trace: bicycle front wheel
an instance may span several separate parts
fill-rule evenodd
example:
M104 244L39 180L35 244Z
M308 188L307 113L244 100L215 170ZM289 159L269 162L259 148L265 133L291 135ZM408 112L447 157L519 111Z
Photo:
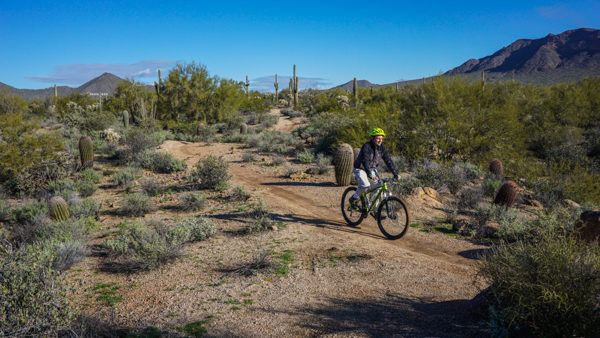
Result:
M350 199L355 192L357 187L348 187L342 195L341 204L341 208L342 214L344 218L348 225L353 226L358 226L362 221L365 218L364 207L362 202L360 198L355 208L350 203Z
M409 217L408 210L405 203L400 198L392 196L383 200L379 205L376 216L379 228L386 238L394 240L402 237L407 232L409 225Z

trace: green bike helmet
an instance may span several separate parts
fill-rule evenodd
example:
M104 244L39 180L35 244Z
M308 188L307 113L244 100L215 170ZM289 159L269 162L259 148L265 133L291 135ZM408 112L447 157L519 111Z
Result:
M369 135L372 137L379 136L384 136L385 138L385 133L383 129L379 128L374 128L370 131Z

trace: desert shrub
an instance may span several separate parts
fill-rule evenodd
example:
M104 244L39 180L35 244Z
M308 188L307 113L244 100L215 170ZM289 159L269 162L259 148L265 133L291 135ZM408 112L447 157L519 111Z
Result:
M94 194L94 193L97 189L97 185L92 182L88 181L81 181L77 182L77 190L80 195L84 197L88 197Z
M304 150L304 151L298 153L297 156L297 160L301 163L307 164L312 163L314 162L315 158L315 157L314 153L308 150Z
M21 224L25 224L34 222L38 217L42 216L46 216L48 213L48 209L47 204L41 201L31 200L32 201L27 201L23 204L14 208L12 211L12 215L11 217L12 221Z
M196 130L196 134L198 141L207 142L209 143L214 141L215 136L217 132L217 129L215 125L199 125Z
M274 155L271 161L271 165L274 166L279 166L285 163L286 161L285 157L280 155Z
M560 337L573 336L582 337L593 336L600 332L600 317L598 313L600 306L600 247L595 244L590 244L578 241L575 237L546 233L536 242L519 242L501 245L493 249L492 254L486 256L481 272L490 283L493 296L493 319L505 334L519 336Z
M269 128L276 124L278 120L277 116L272 115L268 114L265 114L260 123L263 128Z
M128 159L136 159L143 154L146 150L157 147L159 145L166 139L167 133L165 132L154 132L140 128L130 128L126 134L123 141L127 149L126 155Z
M140 181L140 185L143 192L147 194L149 196L155 196L161 194L164 189L156 179L148 177L149 178L145 178Z
M59 222L48 222L36 229L35 236L35 240L40 242L49 241L63 242L70 241L85 241L92 230L98 227L98 223L92 218L84 218L74 219L72 218L65 221Z
M138 170L132 167L128 167L119 171L111 176L111 179L115 185L119 187L126 188L130 186L136 178L138 174Z
M479 227L483 227L488 221L494 221L498 223L500 227L498 232L494 235L504 241L512 242L521 237L528 232L527 222L519 218L517 212L513 209L504 207L504 206L493 204L486 208L480 208L476 209L475 217L478 223Z
M69 240L71 241L60 242L56 243L53 249L55 253L54 258L52 262L52 268L58 271L64 271L69 269L73 265L84 259L89 253L89 251L85 244L80 241L76 240Z
M291 118L299 117L303 116L303 113L299 111L297 111L291 108L285 108L281 110L281 113L285 116L287 116Z
M481 170L475 165L468 162L455 162L451 169L453 174L460 180L464 182L474 180L479 178L482 174Z
M271 230L275 223L274 222L270 217L266 216L262 216L252 220L249 224L245 227L243 232L247 234L251 234L263 232L270 230Z
M221 142L226 143L247 143L248 139L251 136L248 134L231 133L231 134L224 135L221 139Z
M149 225L139 221L125 222L119 225L119 230L116 238L102 243L108 252L110 262L106 264L105 268L111 271L135 272L141 270L151 270L176 258L180 255L184 243L203 240L215 234L216 230L212 222L204 218L190 218L170 228L161 222L155 222Z
M96 184L100 183L102 176L99 172L93 169L89 168L81 171L79 174L80 179L85 181L89 181L95 184Z
M185 232L188 234L183 237L185 242L194 242L206 240L216 234L216 228L214 224L210 219L202 217L195 217L186 219L178 223L170 232L179 231Z
M322 154L318 154L315 160L315 166L312 167L308 169L308 173L312 174L321 175L328 174L331 169L331 158Z
M476 209L483 197L483 193L482 190L474 187L468 187L460 190L457 194L457 204L458 208L463 209Z
M242 161L245 162L255 162L256 160L256 156L251 152L244 152L242 155Z
M202 189L220 189L225 186L230 178L228 171L228 164L221 158L210 155L198 161L193 170L189 178L192 183L197 185Z
M432 161L426 161L416 168L415 176L426 186L432 187L438 189L446 185L452 193L458 192L462 186L466 183L468 175L474 175L473 171L466 169L462 166L454 167L449 168Z
M39 250L31 246L14 252L9 248L3 248L0 258L0 303L2 307L0 314L0 336L53 336L68 328L75 316L74 310L70 307L66 297L66 290L62 285L58 272L51 267L51 260L48 256L48 250Z
M248 217L252 218L257 219L268 216L269 214L268 208L262 199L259 199L250 206L250 210L248 213Z
M101 245L108 251L109 262L105 264L104 269L115 272L133 272L143 270L151 270L178 257L181 252L183 242L177 236L169 235L166 226L162 224L157 224L153 226L149 226L140 221L134 221L121 223L116 238L105 242Z
M206 203L206 199L203 194L190 192L191 193L186 193L180 196L180 202L179 209L187 211L196 211L202 209Z
M235 186L232 190L230 195L229 198L234 201L245 201L249 199L251 197L244 187L240 186Z
M302 146L302 142L289 133L284 133L277 131L266 131L259 134L251 135L246 144L250 147L256 148L261 152L269 153L286 154L290 153L295 149L300 149Z
M566 195L564 187L561 182L554 180L550 180L543 178L539 178L531 181L531 188L536 198L540 200L544 205L551 208L558 205L562 200L566 198Z
M126 196L120 210L121 214L131 216L143 216L147 213L153 210L154 207L152 202L148 196L144 194L140 193L133 193Z
M496 195L500 188L502 184L502 180L501 180L490 174L491 175L487 175L482 183L482 191L484 196L492 198Z
M80 180L76 184L77 190L81 196L86 197L91 196L97 189L97 185L100 181L102 177L98 172L92 169L84 169L79 175Z
M171 173L185 170L187 166L184 161L178 160L174 158L171 154L164 152L159 152L152 150L147 150L140 156L140 163L143 168L151 170L157 173Z
M86 218L88 217L97 218L100 209L100 205L96 201L91 198L87 198L82 200L70 203L70 211L72 216L76 218Z
M398 182L391 185L391 188L395 195L403 196L410 195L414 189L423 185L421 181L417 178L413 176L408 176L406 177L402 177Z
M69 200L76 190L76 185L73 180L66 178L68 179L63 179L49 182L47 189L48 195L53 196L61 196L64 200Z

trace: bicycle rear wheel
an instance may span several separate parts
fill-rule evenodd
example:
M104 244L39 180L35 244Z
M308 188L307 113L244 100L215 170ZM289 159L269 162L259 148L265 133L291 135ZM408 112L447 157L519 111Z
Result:
M383 200L380 204L377 211L377 221L380 231L389 239L395 240L400 238L407 232L409 225L409 217L408 210L405 203L400 198L392 196Z
M344 218L348 225L353 226L358 226L366 216L364 212L364 206L361 199L357 202L357 207L352 207L350 203L350 199L355 192L357 187L348 187L342 195L341 204L341 208L342 214Z

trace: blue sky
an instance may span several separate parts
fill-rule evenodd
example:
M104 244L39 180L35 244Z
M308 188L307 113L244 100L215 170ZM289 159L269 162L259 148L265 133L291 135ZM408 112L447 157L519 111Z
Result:
M386 83L435 75L459 65L468 59L484 57L520 38L537 38L581 27L600 28L600 0L548 1L356 1L352 0L340 1L152 1L55 1L0 0L0 81L18 88L44 88L54 84L78 86L104 72L144 82L154 82L157 67L165 73L175 64L195 62L205 65L212 75L239 80L249 76L252 87L272 90L272 77L276 72L280 77L280 86L286 86L293 64L297 64L301 87L326 88L343 83L355 77L377 83Z

